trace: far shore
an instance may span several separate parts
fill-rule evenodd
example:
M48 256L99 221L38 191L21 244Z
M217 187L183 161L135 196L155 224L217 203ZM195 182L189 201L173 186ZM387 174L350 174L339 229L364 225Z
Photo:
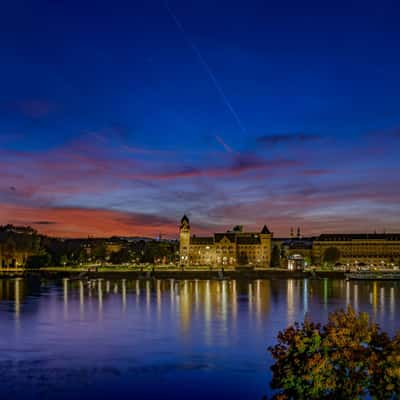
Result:
M96 269L92 266L89 271L87 267L56 267L36 269L0 269L0 279L15 278L34 278L57 279L69 278L70 279L183 279L273 279L293 279L316 278L316 279L327 278L344 279L346 274L342 271L321 270L309 271L290 271L286 269L271 268L265 269L238 268L238 269L215 267L190 267L183 268L167 266L155 266L137 267L116 266L114 267L99 267Z

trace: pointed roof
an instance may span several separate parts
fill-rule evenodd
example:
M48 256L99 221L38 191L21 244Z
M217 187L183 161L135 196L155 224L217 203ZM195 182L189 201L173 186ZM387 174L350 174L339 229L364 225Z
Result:
M271 233L265 224L261 231L261 234L269 234Z
M186 213L182 218L180 222L180 226L182 227L185 226L189 227L190 225L188 217L187 218Z

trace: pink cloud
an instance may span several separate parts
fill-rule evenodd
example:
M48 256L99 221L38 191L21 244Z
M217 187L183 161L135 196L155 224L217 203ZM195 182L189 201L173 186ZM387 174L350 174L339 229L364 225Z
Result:
M177 169L172 169L169 171L160 171L156 173L151 173L145 172L140 176L143 178L164 180L169 179L192 178L200 177L204 176L217 178L218 177L231 177L240 175L248 172L269 171L295 167L303 164L295 160L279 159L267 160L259 158L254 155L248 154L246 155L236 155L229 164L217 166L210 165L202 168L200 167L189 167ZM133 178L138 176L132 175Z

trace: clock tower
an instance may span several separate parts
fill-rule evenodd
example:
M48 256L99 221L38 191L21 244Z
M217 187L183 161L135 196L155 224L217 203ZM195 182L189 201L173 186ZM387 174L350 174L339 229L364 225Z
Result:
M179 246L180 252L180 265L188 265L189 263L190 238L190 225L188 217L184 215L181 220L180 225L180 248Z

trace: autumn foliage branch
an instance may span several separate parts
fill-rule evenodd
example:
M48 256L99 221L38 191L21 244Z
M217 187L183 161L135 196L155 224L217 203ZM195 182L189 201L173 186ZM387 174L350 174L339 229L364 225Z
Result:
M380 399L398 399L400 392L400 333L391 339L377 324L371 322L367 313L357 313L349 306L346 311L342 310L330 314L327 324L323 325L310 322L307 317L301 325L297 323L278 334L278 341L276 345L268 348L276 363L272 366L273 378L271 384L272 388L276 389L275 400L298 399L361 399L365 398Z

